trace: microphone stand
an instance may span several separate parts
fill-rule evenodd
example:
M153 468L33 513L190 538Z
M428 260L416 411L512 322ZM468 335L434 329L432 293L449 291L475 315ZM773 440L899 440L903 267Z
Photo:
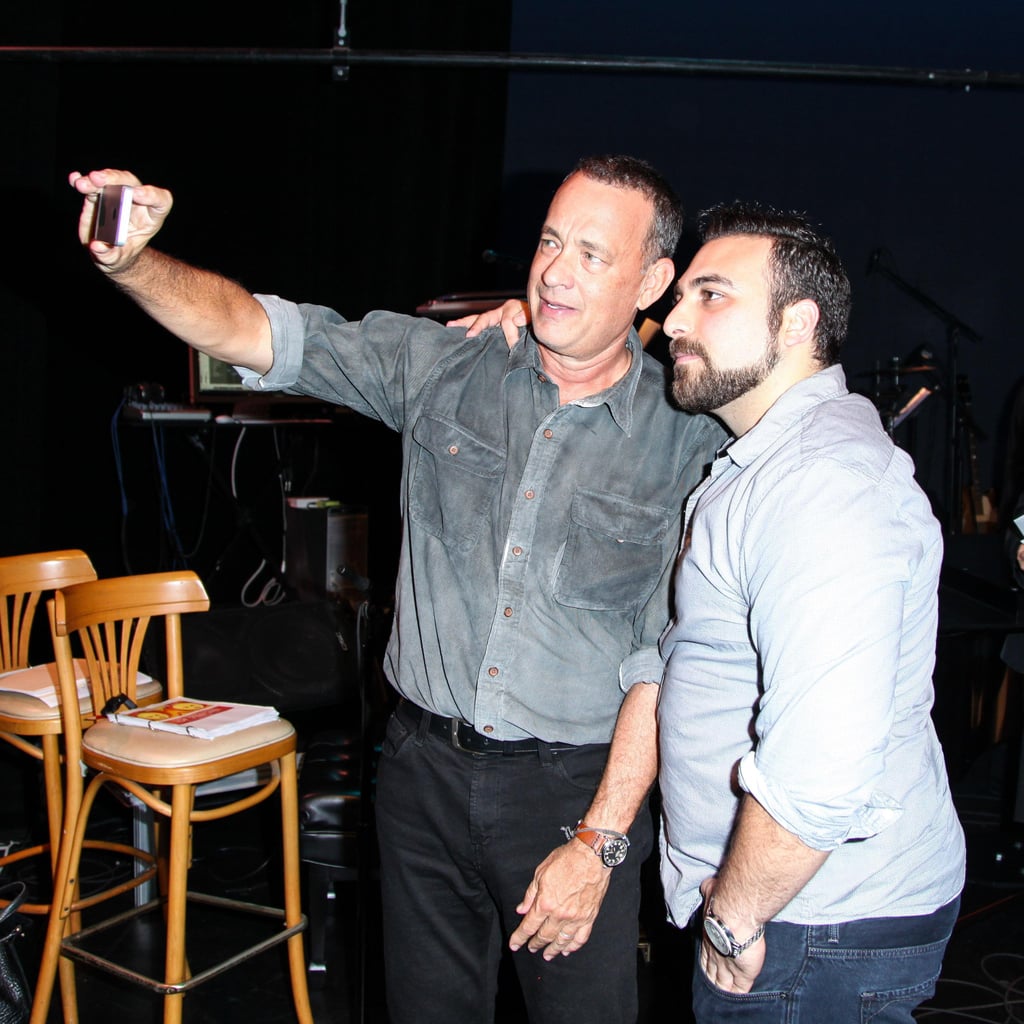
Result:
M948 490L946 508L946 530L951 535L961 531L961 525L957 513L959 509L961 454L962 439L961 420L956 408L958 400L958 352L959 340L961 335L978 344L983 337L976 331L915 286L911 284L882 262L882 256L889 254L882 249L872 253L867 273L878 273L892 282L945 324L947 341L947 425L949 440L948 460L946 473Z

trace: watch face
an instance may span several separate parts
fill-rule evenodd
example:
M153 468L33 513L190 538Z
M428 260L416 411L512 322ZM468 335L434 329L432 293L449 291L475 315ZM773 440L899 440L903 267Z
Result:
M605 839L601 852L602 859L604 864L609 867L613 867L620 864L625 860L629 844L627 840L623 839L609 837Z
M704 930L714 948L724 956L731 956L733 945L731 936L715 918L705 915L704 922Z

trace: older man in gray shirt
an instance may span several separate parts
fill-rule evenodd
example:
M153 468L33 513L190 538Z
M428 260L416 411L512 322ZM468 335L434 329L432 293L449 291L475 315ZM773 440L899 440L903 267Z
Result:
M332 310L249 293L222 278L184 265L146 246L170 209L171 195L117 170L70 176L86 199L79 231L97 265L150 314L193 346L240 367L255 390L286 389L350 407L401 432L403 533L395 621L385 665L401 700L384 742L377 792L388 1004L392 1024L491 1021L502 945L511 946L530 1019L537 1024L565 1024L596 1004L603 1019L626 1022L635 1018L640 865L653 844L645 800L656 773L655 700L661 667L656 643L668 615L668 591L685 497L699 481L724 433L713 420L674 409L664 368L644 352L632 323L671 283L682 212L670 188L649 166L626 156L583 160L555 192L528 279L532 327L510 351L500 329L469 339L463 330L381 311L349 323ZM100 187L118 182L135 185L131 231L122 250L89 239L92 209Z

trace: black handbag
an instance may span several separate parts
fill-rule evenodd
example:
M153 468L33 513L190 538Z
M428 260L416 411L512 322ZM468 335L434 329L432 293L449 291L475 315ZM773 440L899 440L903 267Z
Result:
M0 887L0 899L11 901L0 912L0 1024L24 1024L30 1019L31 995L28 983L18 952L16 941L25 932L25 918L16 912L26 896L26 885L22 882L13 882Z

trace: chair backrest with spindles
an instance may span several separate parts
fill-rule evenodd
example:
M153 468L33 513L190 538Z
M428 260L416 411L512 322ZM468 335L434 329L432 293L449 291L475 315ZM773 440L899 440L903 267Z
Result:
M75 684L71 638L76 637L87 664L93 709L103 709L111 699L122 696L135 701L137 674L147 630L153 617L164 619L166 645L165 698L183 696L181 614L209 610L210 600L200 579L193 571L180 570L98 580L58 590L49 604L52 630L63 704L69 699Z
M42 594L64 587L97 579L97 573L85 552L77 549L68 549L0 557L0 665L0 672L30 667L29 650L34 619Z

